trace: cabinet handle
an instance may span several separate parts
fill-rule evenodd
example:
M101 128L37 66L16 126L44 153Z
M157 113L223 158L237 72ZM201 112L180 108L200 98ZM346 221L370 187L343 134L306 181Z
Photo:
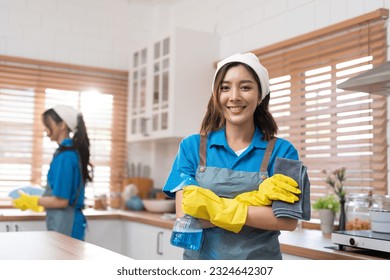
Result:
M16 223L14 227L16 232L20 231L19 230L19 228L17 224Z
M7 223L6 228L6 232L9 232L10 231L10 227Z
M160 249L162 242L160 240L163 235L163 233L161 230L159 233L158 231L157 238L157 254L159 255L163 255L163 253L161 249L160 251L161 247Z

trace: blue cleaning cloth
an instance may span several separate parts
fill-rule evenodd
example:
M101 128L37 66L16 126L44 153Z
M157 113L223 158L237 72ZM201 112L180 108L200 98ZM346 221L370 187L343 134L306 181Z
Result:
M273 201L272 208L274 213L276 217L288 217L296 219L309 220L311 215L310 194L310 183L307 174L307 167L303 165L302 161L288 159L284 158L276 158L274 168L274 174L282 174L290 177L297 181L301 194L298 195L299 201L293 203L289 203L281 201Z
M42 196L45 190L44 188L35 186L25 186L27 187L23 187L12 190L8 195L10 197L14 199L19 198L20 196L19 192L20 190L29 195L35 195Z

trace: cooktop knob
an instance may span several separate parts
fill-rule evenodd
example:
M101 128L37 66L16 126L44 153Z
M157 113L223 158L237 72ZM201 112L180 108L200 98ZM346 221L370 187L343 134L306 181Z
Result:
M355 246L357 243L354 238L350 238L349 240L349 244L352 246Z

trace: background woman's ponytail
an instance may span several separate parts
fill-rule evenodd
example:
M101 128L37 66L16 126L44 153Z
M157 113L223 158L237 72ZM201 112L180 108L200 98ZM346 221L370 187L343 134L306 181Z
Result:
M90 144L82 114L78 114L77 119L77 128L73 136L73 145L78 151L80 156L82 169L82 175L84 183L89 182L87 181L92 181L93 177L93 166L90 162Z

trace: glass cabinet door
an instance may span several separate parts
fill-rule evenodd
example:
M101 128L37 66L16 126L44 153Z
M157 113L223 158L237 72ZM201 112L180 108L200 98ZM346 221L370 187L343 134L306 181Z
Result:
M133 74L132 92L132 101L131 99L132 105L132 115L137 115L138 111L137 105L138 95L138 71L134 71Z
M156 132L168 129L169 90L169 78L170 42L169 38L166 38L161 41L155 42L153 49L154 52L153 57L154 61L153 68L153 94L152 117L152 131Z
M130 123L131 125L130 134L134 135L138 134L143 133L144 125L142 121L146 112L147 103L146 101L147 95L146 97L147 71L147 49L145 48L133 54L133 70L131 86L131 96L130 100L131 104L130 106L131 110L131 119Z
M154 68L153 87L153 105L152 105L155 110L159 108L160 90L160 71L159 62L157 62L154 64Z
M162 97L161 108L164 109L168 108L169 102L168 104L169 90L169 73L168 71L164 71L162 76Z
M142 68L141 69L141 74L140 91L140 99L139 110L140 114L141 114L145 113L146 105L146 68L144 67Z

